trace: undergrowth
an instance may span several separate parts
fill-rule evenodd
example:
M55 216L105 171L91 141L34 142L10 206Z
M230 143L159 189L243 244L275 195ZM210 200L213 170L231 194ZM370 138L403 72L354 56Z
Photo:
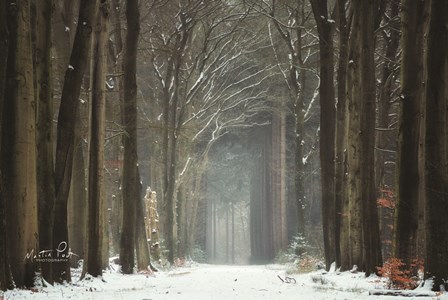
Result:
M307 273L323 267L322 257L318 253L317 249L308 243L306 239L302 235L294 237L286 250L279 253L275 259L276 263L291 265L287 272L290 273Z
M422 274L422 269L423 263L418 260L413 260L410 266L407 266L401 259L397 258L390 258L384 263L382 267L377 267L378 273L382 277L386 278L386 284L388 289L395 289L406 290L415 289L419 284L421 280L420 276L418 276L419 273Z

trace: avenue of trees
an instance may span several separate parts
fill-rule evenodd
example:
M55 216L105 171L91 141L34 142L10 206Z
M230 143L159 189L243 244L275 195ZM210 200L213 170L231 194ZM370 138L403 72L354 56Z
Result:
M448 82L448 3L444 0L415 1L411 0L148 0L9 0L0 2L0 290L33 286L41 278L50 284L71 281L71 268L82 262L82 275L100 276L114 256L125 275L190 258L216 263L270 262L297 237L321 254L328 270L333 262L344 271L354 267L370 275L391 258L399 259L413 275L422 267L426 278L434 278L434 290L448 289L448 133L447 129ZM158 217L152 223L158 226L148 237L144 191L148 186L157 199ZM295 250L298 256L307 254L303 244ZM155 230L161 241L150 240Z

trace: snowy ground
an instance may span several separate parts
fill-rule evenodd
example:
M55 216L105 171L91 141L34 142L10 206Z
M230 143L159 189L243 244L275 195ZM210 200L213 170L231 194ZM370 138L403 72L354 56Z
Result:
M114 270L106 271L102 280L97 278L78 281L78 271L74 275L74 283L69 285L57 285L53 287L42 288L36 291L24 290L8 291L3 295L4 299L95 299L160 300L183 299L193 300L268 299L310 299L314 300L329 299L438 299L448 300L447 293L438 295L421 288L416 292L425 293L427 297L416 297L414 290L408 297L378 296L369 296L369 291L376 291L383 290L383 285L376 277L364 278L362 273L355 274L348 272L341 273L333 272L325 273L321 271L304 274L287 275L285 266L277 265L245 266L229 266L194 264L188 267L175 269L168 272L159 272L152 274L123 275Z

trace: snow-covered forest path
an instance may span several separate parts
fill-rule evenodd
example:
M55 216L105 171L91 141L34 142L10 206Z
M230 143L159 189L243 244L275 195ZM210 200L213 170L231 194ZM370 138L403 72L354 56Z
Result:
M18 290L6 292L3 299L86 299L169 300L173 299L204 300L221 300L240 299L244 300L261 299L310 299L314 300L327 299L404 299L399 297L385 296L369 296L369 291L383 287L376 278L365 278L361 273L353 274L349 272L341 273L332 272L322 275L322 271L304 274L286 275L286 267L278 265L238 266L204 265L194 265L187 268L177 268L169 272L158 272L153 275L142 274L130 275L123 275L115 271L107 271L104 275L103 280L95 278L79 281L75 278L73 284L69 285L44 288L39 291L28 291ZM408 297L405 299L448 299L446 295L437 296L431 297ZM289 280L285 279L289 275Z

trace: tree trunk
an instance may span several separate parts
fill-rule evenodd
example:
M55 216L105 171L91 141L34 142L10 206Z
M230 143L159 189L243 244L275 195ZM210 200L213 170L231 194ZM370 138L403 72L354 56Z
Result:
M350 261L349 266L357 265L358 267L362 267L363 258L362 237L362 205L360 176L361 172L360 167L360 143L360 131L361 123L360 116L362 93L360 86L361 62L361 35L360 30L362 18L358 8L354 12L350 37L349 46L347 83L347 104L348 108L347 115L348 122L347 133L347 171L348 175L347 182L347 190L348 206L345 212L348 216L349 228L349 255Z
M4 193L3 176L3 168L2 163L3 159L0 159L0 238L0 290L5 290L13 287L13 280L12 282L9 260L7 237L6 218L7 214L6 209L6 197ZM7 1L1 1L0 4L0 158L3 156L2 138L3 122L5 95L6 75L8 58L9 38L9 34L7 22Z
M123 138L124 140L124 155L122 180L123 213L122 232L120 246L120 261L123 273L130 274L133 272L136 235L136 218L137 214L136 210L140 207L138 204L141 198L141 189L140 178L138 168L137 145L137 100L136 67L137 49L140 26L138 0L127 0L126 17L127 23L126 44L123 68L124 74L123 82L124 86L124 97L123 124L126 134Z
M108 35L109 3L105 0L101 0L94 27L95 29L93 41L92 56L91 83L91 97L90 126L88 176L88 218L87 251L83 271L84 274L88 273L95 277L102 275L104 250L103 240L105 221L104 192L104 155L106 96L105 91L106 69L107 56L106 49Z
M272 214L272 223L268 226L272 226L273 236L272 235L273 256L282 251L286 250L288 243L286 212L286 195L285 172L286 168L285 137L285 120L283 112L273 112L272 117L270 146L271 152L267 162L270 164L271 180L271 193L268 197L267 201L270 201L273 209L269 212Z
M253 263L264 263L269 261L274 258L273 244L274 236L272 223L276 220L273 220L271 195L271 177L272 175L270 161L271 151L270 146L272 145L271 140L272 135L271 131L264 128L254 130L254 136L261 136L262 140L260 152L257 156L257 162L252 174L250 198L250 231L251 259Z
M148 271L150 264L150 254L149 250L148 241L149 236L146 235L145 224L145 219L144 221L145 214L144 203L142 199L139 199L137 203L135 224L136 228L136 243L137 265L137 269L140 271Z
M96 15L97 5L97 1L85 0L81 0L78 20L78 24L72 51L70 57L70 63L66 71L64 81L58 118L57 137L55 169L55 188L56 192L55 213L53 236L54 247L57 248L60 243L68 241L67 210L67 205L72 173L73 157L75 137L75 131L76 113L78 109L80 92L83 76L86 69L91 45L90 41L92 35L94 19ZM54 279L59 282L64 280L71 281L70 274L69 262L59 262L53 264L53 268Z
M168 170L165 171L169 174L167 178L168 182L166 186L167 190L165 192L165 200L166 210L164 222L165 237L167 252L167 258L170 263L174 263L175 251L174 228L176 223L175 216L175 192L176 186L175 182L176 178L177 152L177 146L178 142L177 139L178 133L174 130L175 125L176 113L173 111L170 112L171 118L171 122L170 122L172 130L169 134L168 152L169 162ZM177 108L177 105L173 106Z
M189 35L188 28L184 23L180 31L176 33L175 51L169 61L168 69L165 82L172 81L172 88L165 84L164 92L165 96L164 111L165 132L164 141L165 163L164 201L163 205L165 208L163 224L164 238L166 242L167 258L170 263L174 263L175 251L175 246L176 220L175 216L176 206L176 186L178 154L179 131L183 121L182 110L179 110L180 92L179 82L181 79L181 66ZM184 15L182 12L181 17L181 22L185 23Z
M52 28L51 24L53 4L53 0L47 0L37 2L37 37L35 53L35 62L37 110L37 133L36 137L37 149L37 187L39 231L39 245L40 251L53 249L53 232L54 206L55 196L54 175L53 152L53 135L52 131L53 113L53 101L51 75L51 34ZM52 262L43 262L41 264L43 278L51 284L53 283L52 270Z
M84 142L80 135L80 117L80 112L78 111L75 138L75 142L72 183L71 182L70 193L68 203L68 226L70 246L73 255L70 257L71 261L70 265L75 268L79 267L79 260L84 259L85 257L85 246L87 231L87 194L84 156L83 149Z
M271 12L273 22L278 32L283 39L288 50L288 55L292 58L288 60L289 62L289 69L287 83L289 90L289 105L293 111L295 124L294 129L295 133L294 170L295 204L297 208L296 216L297 218L297 228L294 230L297 235L305 237L306 233L305 208L305 190L304 186L305 174L305 164L303 158L304 124L304 105L307 77L307 73L302 55L303 36L302 36L304 25L307 19L305 7L305 0L297 1L297 6L291 8L288 22L293 22L299 25L297 28L287 28L280 22L275 14L277 10L278 5L276 1L272 1Z
M207 164L209 160L208 158L208 154L212 144L209 143L200 161L197 166L194 182L194 191L193 196L191 200L191 207L190 216L187 221L188 228L187 229L187 250L190 254L194 246L197 234L196 233L198 214L198 208L201 201L202 194L204 190L204 178Z
M347 142L346 130L347 120L346 89L348 46L348 30L345 9L346 0L338 0L337 5L339 21L339 54L337 76L337 94L336 117L335 148L335 241L336 247L335 251L336 261L336 266L341 268L343 271L351 268L349 261L348 222L348 216L346 213L348 208L347 195L345 187L346 183L346 168L345 159L346 161L345 149Z
M333 78L334 70L332 24L329 20L327 5L327 0L311 0L312 8L317 25L319 35L320 79L320 85L319 87L321 112L320 117L320 151L322 194L322 218L324 241L324 247L326 267L329 270L331 263L336 260L335 227L335 209L334 176L335 169L334 161L335 153L334 149L335 135L335 94Z
M348 131L348 167L349 179L348 183L350 235L351 253L351 265L357 265L360 270L366 271L366 275L376 271L376 267L381 264L381 259L378 220L376 204L376 195L374 167L375 117L375 101L376 97L375 86L374 47L374 35L375 13L377 9L375 1L353 2L353 21L349 52L349 79L346 87L350 87L348 95L349 115L350 119Z
M36 172L35 107L32 50L31 43L30 2L24 1L19 1L14 8L10 7L11 14L8 22L10 26L10 43L7 70L9 76L5 94L2 147L3 157L2 165L5 178L5 196L8 200L6 204L6 226L8 234L9 260L14 281L17 287L33 286L36 268L35 262L32 256L27 258L27 254L38 252L37 203Z
M361 191L363 215L363 234L364 270L367 276L376 272L376 267L381 265L381 250L379 234L379 228L376 199L374 146L375 138L376 87L375 82L375 63L374 59L375 41L374 31L376 11L378 11L377 0L370 0L368 1L363 1L359 11L362 19L361 26L361 44L362 48L361 55L361 91L362 95L361 112L361 161L360 165L361 169Z
M398 157L398 172L397 201L396 212L395 257L402 259L409 269L413 259L417 259L417 241L418 217L420 190L420 172L418 164L420 137L421 104L424 90L423 81L423 59L425 2L406 0L402 4L402 47L401 80L401 109L399 122Z
M296 170L295 181L295 188L297 203L297 214L298 222L297 235L307 238L305 212L306 203L305 188L305 162L303 158L304 121L305 113L304 106L307 87L307 72L302 53L302 37L303 29L301 28L297 30L297 32L296 61L291 69L290 76L296 79L295 88L296 94L294 106L295 123L296 141L295 166ZM302 27L304 25L307 19L307 15L305 3L307 1L302 0L300 4L300 11L299 13ZM297 81L297 72L299 75L299 80Z
M433 0L431 6L431 17L428 36L427 53L427 76L428 74L426 93L426 137L425 141L426 149L425 159L426 167L426 220L427 224L425 272L426 278L434 277L433 291L447 290L448 285L445 281L448 276L448 257L445 252L448 247L448 208L446 204L448 200L447 191L448 182L447 165L447 130L446 126L447 116L446 110L447 106L448 90L447 76L448 72L448 21L446 17L448 13L448 2L441 0Z
M212 236L213 243L212 244L212 261L215 262L216 262L217 256L217 202L216 197L213 201L212 210L212 217L213 221L212 226L213 227Z
M188 217L192 218L195 216L191 212L187 204L191 204L192 201L195 201L194 196L189 198L185 192L186 189L185 184L180 184L178 189L177 198L178 199L176 212L177 216L178 234L178 239L177 252L179 257L185 258L189 253L189 237L191 234L189 231L189 225L192 223L189 223ZM188 188L191 186L187 184Z
M164 199L165 199L166 210L164 222L164 226L165 234L164 238L166 242L167 254L167 258L170 263L174 263L175 251L174 228L176 223L175 216L175 192L176 186L175 182L176 178L177 152L177 148L178 140L177 142L178 133L174 130L175 124L176 115L175 111L170 111L171 118L171 122L170 122L172 130L169 134L168 142L168 151L169 163L168 170L165 171L168 173L165 195ZM176 110L177 105L174 105L174 110Z
M52 41L52 45L55 51L53 54L53 65L55 66L54 87L55 90L62 91L64 80L64 75L67 69L67 65L68 65L76 31L75 24L76 26L75 20L79 13L79 4L80 0L67 1L63 0L53 0L54 5L54 9L52 17L52 32L53 36Z
M229 262L230 247L230 243L229 224L230 226L229 219L229 215L230 203L226 202L225 203L225 233L226 238L225 257L225 263L228 264Z
M379 96L377 114L377 126L379 129L376 134L376 140L375 144L377 149L375 159L375 180L377 188L379 189L383 188L386 184L390 184L385 179L385 162L389 157L384 150L386 150L390 144L390 129L389 131L390 119L389 113L392 102L393 91L395 87L396 70L398 69L397 53L399 48L400 40L400 32L394 28L393 28L388 31L383 30L382 35L386 43L384 53L385 59L382 70L381 87L379 90ZM390 1L390 13L385 17L384 22L392 22L399 17L399 9L400 3L397 1ZM395 135L395 130L391 132Z
M86 181L84 157L84 143L81 119L81 110L76 111L74 151L73 157L72 176L70 187L69 197L67 205L68 212L67 219L68 232L71 250L73 254L70 258L70 265L73 267L79 267L79 260L84 259L84 247L87 225L87 204ZM73 24L72 20L77 11L78 1L66 2L59 0L55 1L55 10L53 14L53 45L55 52L54 64L55 66L54 78L59 78L59 81L54 80L54 89L62 88L64 75L69 61L72 44L75 31L68 31L64 28L70 28ZM60 26L61 22L64 26Z
M234 264L235 264L235 212L234 205L234 201L232 198L231 207L231 238L232 236L231 243L231 263Z
M112 72L119 75L123 70L123 55L122 20L121 16L123 0L112 0L111 19L111 35L113 32L113 42L109 40L112 49L111 53L112 67ZM111 198L110 225L113 253L117 255L120 251L120 239L122 215L122 196L119 189L121 186L121 166L113 174L113 178L116 188L112 192ZM112 110L117 109L117 112L114 111L114 119L118 121L119 124L122 124L122 108L123 110L122 103L119 99L123 99L123 79L120 75L114 78L115 84L114 91L118 89L117 98L117 104L110 103ZM115 159L122 160L122 148L121 150L122 142L121 138L114 142L115 154Z
M306 205L305 192L305 163L303 158L304 120L304 103L306 84L306 72L303 65L300 71L300 85L301 89L296 96L296 101L294 105L295 125L295 132L296 136L295 141L296 145L295 156L295 187L297 211L297 233L299 236L306 237L306 230L305 209Z
M157 261L160 259L160 252L159 229L159 218L157 210L157 195L155 191L151 191L150 188L147 188L146 193L145 199L146 207L146 217L147 225L146 223L147 233L147 237L150 238L150 251L151 257Z
M396 131L391 125L390 113L394 99L393 94L397 85L396 80L399 63L397 56L400 42L400 32L394 28L382 30L382 35L385 42L385 55L382 71L381 86L378 93L379 95L377 111L377 126L375 146L375 184L379 198L386 191L395 192L395 187L394 182L389 174L396 174L396 164L387 163L396 159L396 155L390 150L395 150L395 143L391 143L396 139ZM390 242L393 238L393 216L394 212L392 208L388 207L379 207L380 217L380 233L382 244L383 259L387 259L392 256L393 246ZM399 18L399 9L400 3L397 1L391 1L389 5L390 13L383 15L384 22L392 22Z

